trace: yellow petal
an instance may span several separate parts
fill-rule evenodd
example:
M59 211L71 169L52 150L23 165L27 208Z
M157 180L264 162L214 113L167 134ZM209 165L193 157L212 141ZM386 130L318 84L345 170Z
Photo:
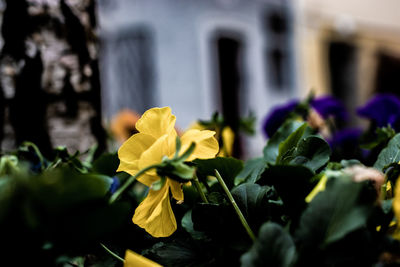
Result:
M305 200L307 203L311 202L314 197L320 192L325 190L327 180L327 176L325 175L323 175L321 179L320 179L318 183L305 199Z
M398 222L400 221L400 180L398 179L396 183L395 189L395 193L393 201L393 210Z
M163 135L154 142L147 150L143 152L139 160L139 164L138 165L140 169L142 169L151 165L161 163L162 160L164 156L170 157L171 156L175 153L175 146L171 140L171 136L165 135ZM147 172L146 173L150 175L156 175L156 173L154 169Z
M151 174L151 171L149 171L142 175L138 178L136 179L140 182L149 187L151 187L153 183L159 180L160 178L155 174ZM155 172L154 170L153 173Z
M154 108L147 110L137 122L136 124L136 128L139 132L147 134L152 136L156 139L166 134L170 134L172 132L176 133L174 128L176 117L171 114L171 110L168 106L163 108Z
M178 182L171 179L167 179L167 181L169 184L173 198L179 201L183 201L184 199L183 191L182 188L182 184Z
M157 191L150 189L147 196L136 209L132 221L140 227L145 229L148 233L154 237L165 237L169 236L177 229L177 225L175 217L171 207L169 195L169 186L168 180L161 189Z
M125 254L125 256L124 267L157 267L162 266L155 262L145 257L130 250L127 250Z
M188 129L187 130L197 129L198 130L203 130L206 128L197 121L194 121L196 122L191 123Z
M189 147L192 142L196 142L196 147L192 154L187 160L188 162L197 158L202 159L213 158L217 154L219 150L219 146L217 141L214 137L215 131L203 130L202 131L193 129L184 133L182 137L181 136L181 141L182 145L181 152L182 153Z
M127 141L125 141L118 151L118 156L120 160L120 164L117 171L125 171L132 175L136 174L138 170L138 161L142 153L152 145L156 140L155 138L150 135L145 134L141 133L138 133L129 138Z
M138 171L138 161L134 162L135 163L130 163L120 160L120 162L119 166L116 171L116 172L120 172L122 171L126 172L131 175L134 176Z

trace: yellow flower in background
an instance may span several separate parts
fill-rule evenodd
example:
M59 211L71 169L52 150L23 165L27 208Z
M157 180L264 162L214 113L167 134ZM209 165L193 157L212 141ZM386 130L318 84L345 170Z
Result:
M139 120L140 116L139 114L131 110L127 109L123 109L114 116L111 121L110 129L114 137L121 143L127 140L133 133L137 132L136 128L135 127L136 122Z
M234 141L235 135L232 129L228 126L227 126L223 128L221 136L223 145L218 155L219 156L223 157L227 157L232 156L233 150Z
M400 180L398 179L396 183L394 199L393 200L393 210L395 215L397 219L397 222L400 222Z
M142 169L152 165L160 163L164 157L172 158L175 154L177 133L174 127L176 119L168 106L163 108L152 108L145 112L136 124L136 128L139 132L131 137L122 145L118 151L118 155L120 160L120 164L117 171L124 171L133 176ZM160 179L155 170L151 169L139 177L138 181L150 187L149 193L137 208L132 219L134 223L143 228L150 234L155 237L165 237L171 235L177 228L176 220L170 204L169 192L171 192L173 198L181 202L183 198L182 184L174 180L167 178L161 189L157 190L153 190L152 185ZM215 133L214 131L193 129L184 133L181 138L181 151L182 153L188 149L193 141L196 145L194 151L186 160L191 161L197 158L202 159L213 158L217 154L219 149L217 140L213 137Z
M209 129L210 130L214 130L216 131L216 135L215 137L216 139L221 141L222 145L217 156L222 157L227 157L232 156L234 143L235 135L233 131L229 126L225 126L224 128L223 126L222 132L218 129ZM189 126L189 130L194 129L200 130L204 130L207 129L207 128L196 121Z
M124 267L159 267L162 266L153 261L145 257L130 250L127 250L125 254L125 256Z

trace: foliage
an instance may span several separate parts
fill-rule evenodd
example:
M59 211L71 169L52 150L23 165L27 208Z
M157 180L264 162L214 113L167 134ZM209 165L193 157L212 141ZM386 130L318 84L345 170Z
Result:
M26 143L15 151L3 155L0 159L0 226L3 230L1 248L5 265L15 265L15 258L21 265L62 266L120 266L118 258L131 250L159 264L167 266L391 266L398 263L400 249L398 216L399 198L399 134L393 134L391 127L372 131L377 134L376 144L368 146L368 157L332 161L331 154L332 143L308 123L300 119L308 109L300 109L302 116L290 116L265 144L263 156L244 161L231 157L198 158L194 157L197 145L185 145L178 136L169 150L170 154L156 160L154 165L133 171L127 167L129 174L116 171L120 163L121 153L106 153L97 158L87 155L85 159L78 152L71 155L65 148L55 148L53 161L45 158L33 143ZM170 208L176 220L176 230L162 238L154 237L132 222L132 215L139 216L147 207L136 208L152 194L162 194L164 199L153 198L156 208L149 211L158 214L157 209ZM353 167L366 167L371 158L376 158L374 165L382 179L376 179L369 173L352 173ZM135 265L135 261L151 262L136 254L129 252L129 264ZM178 188L184 195L184 201L174 202L170 196L177 193ZM145 148L138 143L127 148L140 158L138 151ZM157 177L153 182L143 185L141 175ZM175 183L163 192L166 183ZM20 259L19 252L24 250L24 257ZM136 168L135 161L126 161ZM216 169L224 182L219 181ZM166 202L171 206L157 205Z

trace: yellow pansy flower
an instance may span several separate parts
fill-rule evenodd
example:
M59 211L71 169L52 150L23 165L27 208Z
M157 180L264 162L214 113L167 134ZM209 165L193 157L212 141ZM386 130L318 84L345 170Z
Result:
M172 159L176 150L176 140L177 134L174 128L176 119L168 106L163 108L152 108L145 112L136 124L136 128L139 132L131 137L122 145L118 151L118 155L120 160L120 164L117 171L124 171L133 176L142 169L155 164L161 163L164 156ZM139 177L138 181L150 187L149 193L137 208L132 219L134 223L143 228L150 234L155 237L165 237L169 236L177 229L177 225L175 217L171 207L169 193L171 192L173 198L182 203L183 197L182 184L174 180L167 178L161 189L157 190L152 190L152 184L160 179L155 170L151 169ZM213 158L218 152L218 142L214 137L215 131L193 129L184 133L181 137L181 152L186 151L193 142L197 145L191 155L186 160L191 161L197 158L202 159Z
M125 254L124 267L160 267L162 266L153 261L145 257L130 250L127 250Z

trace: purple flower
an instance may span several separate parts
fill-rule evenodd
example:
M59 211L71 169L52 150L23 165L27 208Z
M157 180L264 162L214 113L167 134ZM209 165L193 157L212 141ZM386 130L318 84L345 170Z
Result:
M271 111L264 121L263 127L264 133L267 137L271 137L279 128L283 124L285 120L288 116L296 107L300 102L297 100L292 100L285 104L277 106ZM345 109L343 104L338 100L330 96L324 96L317 98L313 99L310 104L318 113L320 115L325 119L331 116L339 120L343 121L347 119L347 113Z
M322 97L316 98L311 101L311 106L325 119L329 118L331 116L337 119L337 120L344 121L346 120L348 115L344 106L339 100L331 96L324 96Z
M389 124L395 129L399 129L400 123L400 100L397 96L390 94L379 94L367 102L364 106L357 109L357 114L363 117L367 118L371 120L375 123L377 127L385 127Z
M264 133L267 137L271 137L278 129L283 123L288 116L295 108L299 103L299 101L297 100L291 100L290 102L274 107L264 121L263 127Z
M358 128L349 128L339 131L335 132L333 136L328 142L332 149L336 148L357 147L358 147L359 139L362 133L362 130Z

